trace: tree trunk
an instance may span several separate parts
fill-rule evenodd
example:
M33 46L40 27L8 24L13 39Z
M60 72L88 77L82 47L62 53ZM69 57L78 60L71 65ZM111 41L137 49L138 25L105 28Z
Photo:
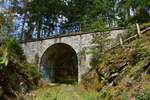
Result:
M23 20L23 23L21 31L20 41L24 40L23 39L24 33L24 29L26 18L26 13Z

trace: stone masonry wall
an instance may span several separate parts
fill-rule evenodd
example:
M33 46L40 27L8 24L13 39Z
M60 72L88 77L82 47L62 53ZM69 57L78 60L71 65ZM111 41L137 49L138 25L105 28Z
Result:
M90 63L91 55L86 53L88 51L92 44L91 45L92 35L93 34L95 33L87 33L85 34L81 34L66 36L59 37L47 39L45 40L32 42L24 43L21 44L23 48L28 61L32 63L36 62L35 61L35 55L38 55L39 57L39 66L40 68L40 63L42 56L47 49L48 48L53 45L57 43L64 43L70 45L76 52L78 59L78 77L79 81L81 80L81 76L88 71L91 67L90 68ZM112 31L111 32L111 36L109 37L113 38L116 38L118 34L122 33L124 31L122 30L114 30Z

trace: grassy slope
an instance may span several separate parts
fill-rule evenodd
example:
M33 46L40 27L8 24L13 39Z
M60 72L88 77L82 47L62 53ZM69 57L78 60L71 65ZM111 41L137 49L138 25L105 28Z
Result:
M148 64L150 61L150 32L147 32L147 35L144 36L129 43L126 43L124 48L120 48L120 47L113 49L105 54L103 58L102 62L100 62L97 68L91 71L87 74L83 80L82 85L64 85L64 84L56 86L43 86L32 92L26 96L28 100L135 100L133 99L140 100L150 100L150 72L149 74L150 69ZM84 85L84 90L83 88Z
M96 99L100 96L99 95L96 91L87 91L79 86L77 85L73 85L61 84L59 85L53 85L55 86L47 85L43 86L34 91L33 91L25 96L26 99L29 100L98 100Z
M97 68L96 67L99 78L99 86L97 86L97 82L94 86L99 88L96 89L99 91L100 98L101 98L104 100L129 100L133 99L140 100L150 100L150 32L148 32L141 38L137 38L136 40L132 41L129 43L124 44L125 47L123 48L118 47L118 48L113 49L104 54L102 60L99 64ZM88 80L91 73L89 73L83 82L85 84ZM93 85L92 81L89 81L89 86L85 86L87 87L91 87L91 85ZM94 76L92 80L95 81L95 80Z

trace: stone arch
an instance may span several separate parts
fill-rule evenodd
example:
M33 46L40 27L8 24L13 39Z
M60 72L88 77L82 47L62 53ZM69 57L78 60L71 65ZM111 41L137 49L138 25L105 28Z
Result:
M65 82L63 83L69 82L67 83L77 82L78 80L78 59L76 51L72 48L73 47L65 43L56 43L52 45L47 48L41 58L40 63L40 71L42 75L43 79L48 80L55 83L61 83Z

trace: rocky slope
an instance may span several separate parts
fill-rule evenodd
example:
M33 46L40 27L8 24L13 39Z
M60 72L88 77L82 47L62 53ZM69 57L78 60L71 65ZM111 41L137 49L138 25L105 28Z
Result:
M89 89L94 89L99 92L100 98L102 98L102 100L150 100L150 31L146 32L141 38L137 38L134 40L124 44L124 47L117 47L109 51L104 54L102 59L99 63L96 68L95 68L87 74L82 82L83 85L86 89L91 90Z

